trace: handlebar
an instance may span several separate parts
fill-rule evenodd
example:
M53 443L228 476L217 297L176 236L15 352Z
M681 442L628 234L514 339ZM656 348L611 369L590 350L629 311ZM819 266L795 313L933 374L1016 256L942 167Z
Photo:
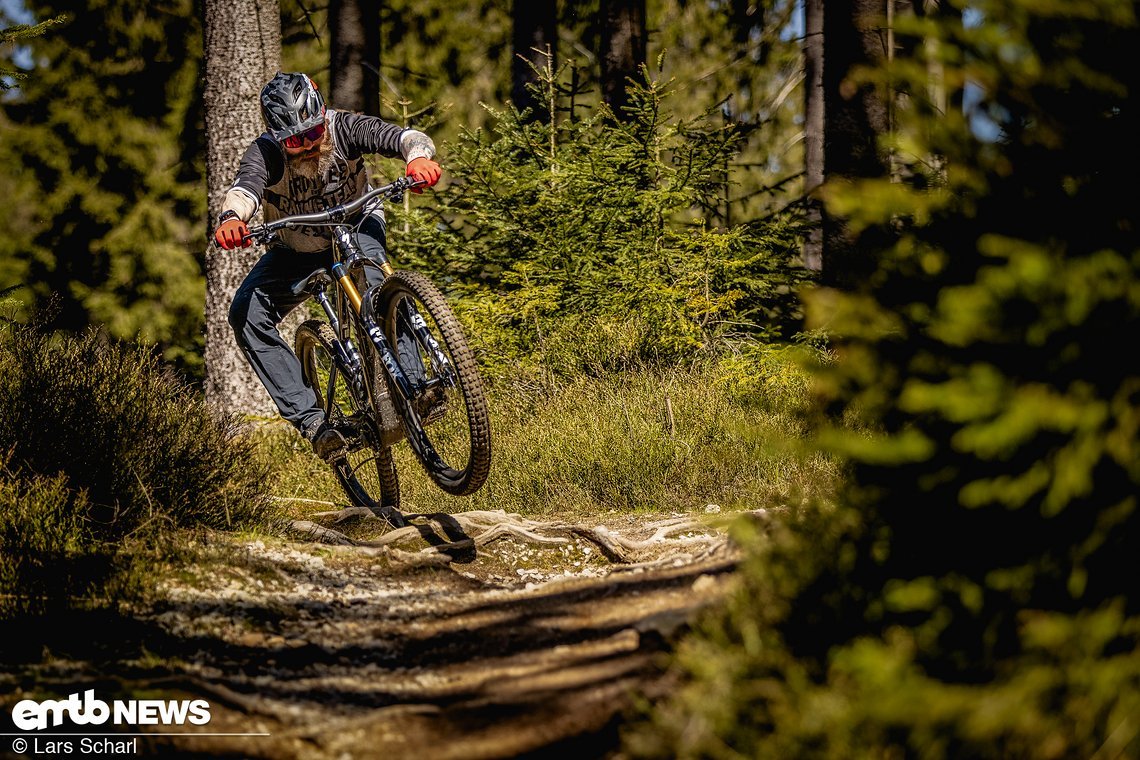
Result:
M355 214L371 201L384 195L391 199L398 199L408 189L427 184L408 177L400 177L390 184L370 191L364 195L350 202L338 205L321 212L285 217L250 228L248 238L265 244L278 231L285 228L307 225L341 222Z

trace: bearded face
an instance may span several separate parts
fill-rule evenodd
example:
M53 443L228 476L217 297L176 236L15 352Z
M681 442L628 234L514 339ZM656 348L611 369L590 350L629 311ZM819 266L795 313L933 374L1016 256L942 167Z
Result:
M295 151L286 149L286 154L289 166L296 173L309 179L316 179L324 175L331 163L333 152L332 142L326 134L316 143Z

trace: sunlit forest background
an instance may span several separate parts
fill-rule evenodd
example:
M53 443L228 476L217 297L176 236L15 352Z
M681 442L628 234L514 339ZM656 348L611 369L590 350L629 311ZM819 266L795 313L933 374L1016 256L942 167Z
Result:
M481 493L450 505L413 478L405 482L407 499L435 508L504 507L527 513L727 510L745 513L734 536L745 552L735 593L680 643L671 664L676 691L629 724L624 752L643 757L1140 758L1140 597L1136 588L1140 470L1140 248L1130 187L1137 177L1139 5L1131 0L817 3L649 0L644 62L615 111L602 91L599 2L558 3L556 55L536 71L528 109L518 109L509 2L382 2L377 113L433 135L446 176L438 189L391 214L396 262L429 274L448 294L472 338L496 408L496 471ZM2 47L6 89L0 99L0 192L7 200L0 256L6 334L0 366L0 578L8 616L73 602L75 583L104 599L144 594L148 536L191 528L272 530L272 488L322 488L310 456L287 437L232 436L201 399L207 240L202 7L190 0L7 3L2 26L62 19ZM328 83L331 44L325 11L281 0L282 65ZM823 43L823 127L812 120L810 49ZM396 176L401 163L377 159L375 176ZM816 147L824 158L819 184L812 181Z
M17 3L5 4L6 24L64 16L68 21L46 34L4 49L15 68L31 67L36 74L5 94L2 189L6 196L30 199L14 211L0 250L0 287L23 284L22 303L55 299L55 325L73 332L94 324L114 338L147 340L192 381L202 376L204 264L208 227L205 204L205 136L202 91L202 8L193 2ZM790 2L764 14L736 19L715 4L667 2L649 4L650 72L669 92L660 119L709 119L707 128L732 124L739 128L717 157L724 162L718 186L697 189L715 213L711 224L750 219L790 201L803 163L795 123L803 101L792 94L800 75L796 15ZM442 164L454 174L464 156L451 147L470 131L490 130L511 94L511 20L508 2L455 3L442 2L381 4L379 116L427 131L438 143ZM597 4L568 3L561 12L555 78L559 122L589 119L598 102ZM328 90L330 41L326 12L286 0L281 4L283 69L306 71ZM398 172L394 163L377 170Z

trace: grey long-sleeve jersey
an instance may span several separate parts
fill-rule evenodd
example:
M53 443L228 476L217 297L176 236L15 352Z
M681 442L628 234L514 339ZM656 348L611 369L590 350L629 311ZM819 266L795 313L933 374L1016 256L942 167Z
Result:
M416 130L402 128L375 117L328 109L326 140L332 140L333 159L320 177L309 178L293 172L279 143L267 133L260 136L248 147L240 162L236 177L224 200L223 213L232 209L243 221L249 221L264 202L266 222L296 214L312 213L359 197L369 190L363 156L369 154L403 158L407 162L422 157L434 157L434 144L428 136ZM330 245L327 228L282 230L279 238L281 243L298 252L320 252L328 249Z

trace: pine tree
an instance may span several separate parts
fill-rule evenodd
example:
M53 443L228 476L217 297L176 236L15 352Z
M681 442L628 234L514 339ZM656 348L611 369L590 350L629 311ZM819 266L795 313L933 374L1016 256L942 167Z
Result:
M805 215L809 230L804 242L804 262L806 267L817 272L822 269L824 244L822 219L823 209L817 192L824 182L825 104L823 81L824 51L823 28L824 0L804 0L805 36L803 47L805 80L804 99L804 165Z
M646 0L601 0L599 9L600 45L598 56L601 66L600 81L603 99L619 119L626 119L629 105L627 94L628 83L637 77L640 67L646 63L647 47Z
M769 0L762 2L705 3L682 0L655 0L648 3L650 38L648 60L651 70L675 81L675 90L684 95L672 105L678 115L687 118L715 110L724 122L735 124L745 139L727 171L735 178L721 210L722 220L729 223L762 217L795 202L803 195L804 146L802 33L797 29L794 0Z
M11 44L18 45L32 38L40 36L53 27L61 24L66 20L62 16L35 24L15 24L9 27L0 29L0 47ZM25 72L0 66L0 90L9 90L19 81L28 78Z
M531 89L540 83L538 71L549 64L553 65L557 61L558 45L557 3L553 0L511 0L512 42L512 75L511 98L514 105L521 111L530 109L535 119L549 118L549 114L543 114L541 110L541 99L536 97Z
M110 1L48 0L31 8L38 17L67 17L46 35L24 40L37 67L0 102L0 190L10 201L0 248L0 287L23 283L30 304L53 304L55 328L78 331L94 322L113 337L134 338L157 344L165 357L192 374L200 373L202 280L200 265L204 203L200 194L202 141L197 76L201 55L201 33L192 0Z
M795 228L785 216L725 227L712 221L722 196L723 169L740 145L740 130L708 115L686 120L670 113L671 104L680 100L667 82L652 80L630 88L628 122L618 122L606 107L573 120L563 117L543 123L523 118L515 108L495 112L492 131L467 130L448 152L453 171L450 184L435 194L439 212L413 214L414 233L402 237L395 256L414 268L435 270L437 280L466 296L460 308L479 323L472 330L492 371L503 370L515 377L573 376L713 356L729 341L782 338L795 319L791 302L800 271L791 265ZM545 112L558 113L557 103L547 103Z
M207 174L210 230L222 208L222 202L248 145L265 130L260 111L260 91L280 67L280 14L276 0L207 0L205 8L205 83L204 102L208 143ZM273 414L275 410L260 380L240 352L227 318L233 295L258 256L258 251L223 251L211 245L206 258L206 399L226 410L250 414Z
M380 62L380 0L333 0L329 6L329 102L332 107L374 115L380 114L379 66Z

